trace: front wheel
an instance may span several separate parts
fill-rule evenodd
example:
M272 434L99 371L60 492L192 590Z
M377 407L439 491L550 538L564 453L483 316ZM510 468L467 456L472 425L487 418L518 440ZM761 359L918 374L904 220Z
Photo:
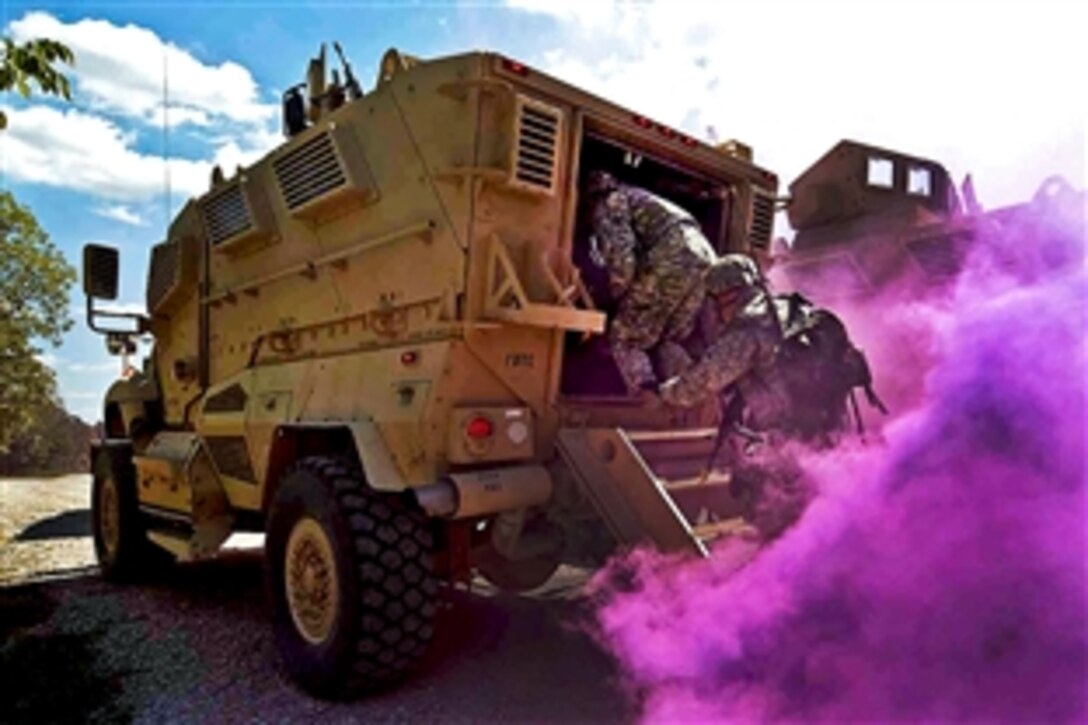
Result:
M267 528L266 561L272 599L276 645L289 674L309 692L325 698L386 687L403 678L423 658L432 637L437 587L432 561L433 540L426 516L401 500L369 490L357 468L338 459L316 456L302 459L285 474L273 500Z
M95 552L103 577L112 581L130 581L145 576L154 570L170 563L171 557L148 540L146 526L140 513L137 495L135 470L131 460L131 451L126 449L100 449L95 456L93 473L91 517Z

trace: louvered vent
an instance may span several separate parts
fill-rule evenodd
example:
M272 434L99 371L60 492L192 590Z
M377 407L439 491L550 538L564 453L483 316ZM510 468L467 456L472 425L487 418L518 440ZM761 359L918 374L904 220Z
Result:
M513 180L519 185L553 194L556 184L557 154L562 116L559 109L522 99L519 105L517 142L514 161Z
M769 249L773 229L774 213L774 199L767 195L754 191L753 196L749 237L749 242L751 246L762 249Z
M217 193L204 200L201 205L209 239L213 247L250 231L253 225L240 183L233 182Z
M346 179L338 159L330 133L326 132L318 135L277 159L274 163L274 170L286 205L292 212L346 184Z
M146 298L146 306L149 311L154 313L168 293L176 285L178 273L178 260L179 244L175 242L166 242L152 247Z
M184 235L153 246L151 252L146 291L146 308L153 315L171 315L195 288L200 255L199 242L197 237L190 235Z

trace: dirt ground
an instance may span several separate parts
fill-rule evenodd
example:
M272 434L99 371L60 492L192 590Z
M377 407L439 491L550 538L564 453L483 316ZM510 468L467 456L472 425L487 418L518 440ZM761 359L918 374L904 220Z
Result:
M297 690L286 678L276 658L264 593L259 549L235 549L215 561L180 566L151 583L131 588L106 584L96 574L89 525L89 480L85 475L51 479L0 479L0 722L183 721L471 722L627 722L635 716L621 691L612 663L581 630L588 614L579 594L586 573L564 569L544 588L524 597L505 596L482 586L471 592L451 592L439 623L438 640L430 658L413 679L389 693L357 702L333 703L315 700Z

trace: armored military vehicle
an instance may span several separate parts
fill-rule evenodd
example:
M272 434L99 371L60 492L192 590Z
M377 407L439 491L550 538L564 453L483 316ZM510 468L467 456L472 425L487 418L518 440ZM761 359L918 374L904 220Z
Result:
M150 335L154 344L142 370L110 387L104 403L105 439L94 448L93 529L102 573L113 579L135 578L164 560L211 557L234 532L264 532L277 645L290 672L308 690L322 695L384 686L408 672L427 650L439 587L481 574L501 588L520 591L543 584L562 562L593 565L619 548L643 545L705 557L710 540L733 532L745 503L730 492L728 469L702 475L715 440L716 406L684 413L648 407L625 393L603 337L612 305L588 252L588 231L578 205L580 180L595 167L656 191L691 210L720 252L765 252L770 241L777 177L753 164L749 149L735 141L714 147L503 56L478 52L426 61L388 50L373 88L363 89L347 65L328 82L323 49L302 83L283 96L284 142L263 159L228 176L216 168L206 193L187 202L150 254L145 315L126 317L95 302L117 298L118 252L97 244L84 250L88 319L115 351L131 350L135 335Z
M1087 196L1059 176L1045 179L1029 202L984 211L976 196L969 176L958 191L946 168L939 161L855 141L842 140L789 184L788 218L796 233L790 248L776 250L774 269L786 285L823 301L856 302L855 310L890 293L903 300L935 293L957 277L976 244L990 245L1011 266L1038 267L1023 263L1025 254L1042 255L1049 267L1063 267L1078 260L1069 257L1069 251L1083 245L1064 243L1063 235L1083 233Z

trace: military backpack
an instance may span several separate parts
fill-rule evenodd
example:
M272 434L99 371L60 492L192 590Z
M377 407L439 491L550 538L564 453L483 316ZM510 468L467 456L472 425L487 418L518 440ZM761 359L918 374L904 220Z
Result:
M775 366L789 401L789 413L786 423L787 432L807 440L824 438L844 428L852 410L859 434L864 431L855 396L856 389L862 389L871 405L886 414L886 409L873 390L872 376L866 356L851 340L843 321L829 310L819 307L798 293L774 297L780 310L785 307L785 317L780 316L782 339L776 353Z

